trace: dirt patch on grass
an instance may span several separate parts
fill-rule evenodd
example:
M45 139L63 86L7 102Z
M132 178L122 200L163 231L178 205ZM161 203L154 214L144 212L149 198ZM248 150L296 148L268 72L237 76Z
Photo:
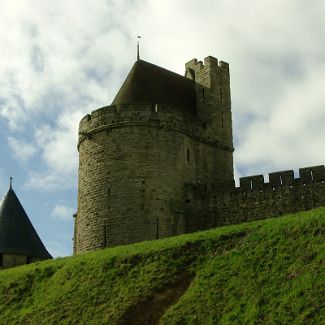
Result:
M123 325L154 325L159 324L160 319L168 308L177 302L180 298L187 290L192 281L193 277L187 274L183 274L177 281L164 290L155 294L152 298L139 304L133 309L128 312L124 319L118 324Z

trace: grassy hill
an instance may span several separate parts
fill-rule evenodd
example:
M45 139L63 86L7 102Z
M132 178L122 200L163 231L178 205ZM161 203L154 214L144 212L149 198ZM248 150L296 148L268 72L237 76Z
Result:
M325 207L312 211L271 219L214 229L209 231L120 247L0 271L0 324L151 324L266 324L325 324L325 283Z

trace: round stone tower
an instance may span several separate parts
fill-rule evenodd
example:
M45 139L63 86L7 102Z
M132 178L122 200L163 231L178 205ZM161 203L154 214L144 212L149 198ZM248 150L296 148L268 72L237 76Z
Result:
M228 64L224 63L219 64L216 58L208 57L204 63L193 60L186 65L186 77L177 74L142 60L137 60L111 105L99 109L84 117L80 123L78 148L80 157L79 170L78 209L75 219L74 250L76 253L110 246L160 238L187 232L186 225L186 217L182 211L187 200L185 188L188 184L233 182L232 144L229 71Z

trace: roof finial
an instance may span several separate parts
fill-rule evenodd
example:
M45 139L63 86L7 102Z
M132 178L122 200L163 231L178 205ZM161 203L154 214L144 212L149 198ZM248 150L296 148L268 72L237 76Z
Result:
M137 37L138 41L137 39L137 61L141 60L140 59L140 51L139 40L141 37L139 34Z
M10 189L12 189L12 179L14 178L10 177Z

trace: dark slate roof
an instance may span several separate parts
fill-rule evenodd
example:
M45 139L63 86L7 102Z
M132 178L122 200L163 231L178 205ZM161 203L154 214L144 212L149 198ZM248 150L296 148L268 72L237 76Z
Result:
M122 104L167 104L181 109L192 114L196 114L196 101L195 82L183 76L142 60L138 60L134 64L126 79L123 84L112 103L113 105Z
M9 253L23 255L37 258L48 259L53 258L46 249L34 228L15 193L11 187L0 203L0 253Z

